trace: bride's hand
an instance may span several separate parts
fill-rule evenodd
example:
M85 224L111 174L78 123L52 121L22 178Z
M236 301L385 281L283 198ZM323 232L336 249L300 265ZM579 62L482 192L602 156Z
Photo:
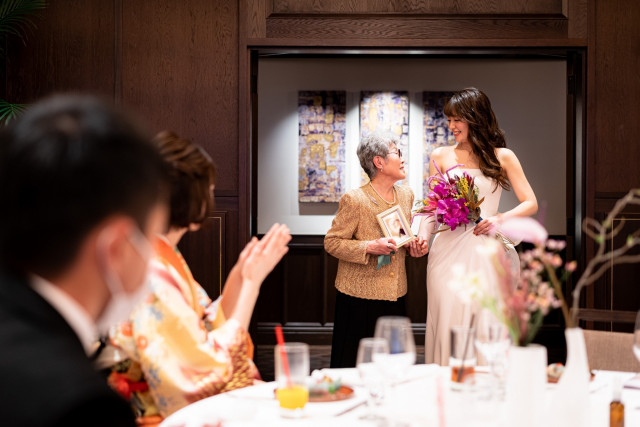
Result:
M476 235L488 234L496 232L498 230L500 223L500 216L496 215L482 220L482 221L474 227L473 233Z
M416 237L418 238L409 243L409 254L413 257L419 257L423 256L428 253L428 241L421 236Z

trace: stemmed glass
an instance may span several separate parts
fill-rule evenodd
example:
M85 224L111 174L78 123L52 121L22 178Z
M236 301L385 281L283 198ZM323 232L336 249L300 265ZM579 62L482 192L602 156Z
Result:
M356 367L367 391L367 406L370 412L361 416L360 419L371 420L384 420L382 416L372 412L373 408L380 405L384 396L384 376L379 361L381 355L388 355L389 349L387 341L381 338L364 338L360 340L357 356Z
M378 338L382 338L386 340L389 346L389 354L381 356L383 367L392 384L396 381L402 378L409 366L414 365L416 358L416 354L414 338L409 318L398 316L384 316L377 319L374 337Z
M503 385L500 380L501 380L506 361L506 350L508 349L510 342L506 326L500 322L491 312L485 309L480 314L480 318L476 330L475 343L477 350L485 357L490 370L490 376L492 380L489 389L489 398L491 398L492 390L499 398L503 391Z
M637 315L635 325L634 332L634 336L633 351L636 358L640 361L640 310Z

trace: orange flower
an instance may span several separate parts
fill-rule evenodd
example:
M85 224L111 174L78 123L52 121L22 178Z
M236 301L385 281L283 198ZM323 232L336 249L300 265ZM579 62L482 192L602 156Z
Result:
M123 321L120 326L120 330L123 336L130 337L131 337L133 333L132 330L132 325L130 321Z
M145 336L139 336L137 339L137 345L139 349L143 350L147 347L148 343L148 342Z

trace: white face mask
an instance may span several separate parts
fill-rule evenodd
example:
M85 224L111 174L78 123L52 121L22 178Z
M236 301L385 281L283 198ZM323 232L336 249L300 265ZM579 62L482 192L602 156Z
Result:
M98 238L97 249L102 265L102 275L111 295L109 302L96 322L97 329L101 335L106 335L111 327L127 319L135 307L149 294L150 290L147 280L148 275L145 273L144 277L145 283L132 293L127 293L123 287L121 279L111 268L106 255L107 247L105 230ZM144 261L149 260L153 252L150 244L143 234L135 227L133 238L128 239Z

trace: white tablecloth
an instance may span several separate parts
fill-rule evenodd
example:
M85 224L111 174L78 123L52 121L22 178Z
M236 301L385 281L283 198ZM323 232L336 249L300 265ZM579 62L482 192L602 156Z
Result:
M307 403L302 419L285 419L280 416L278 404L274 397L275 383L266 383L211 397L195 403L173 414L162 423L160 427L199 427L221 421L223 426L343 426L372 426L372 422L358 419L370 409L365 404L365 390L359 386L360 380L356 369L344 369L336 370L324 369L324 373L334 378L340 378L344 384L354 384L354 397L340 402L320 403ZM391 421L386 425L417 426L440 426L437 392L438 383L443 385L444 418L446 426L505 426L503 419L504 402L484 399L478 390L464 391L454 391L450 389L450 369L435 365L413 365L404 381L394 386L385 399L385 404L377 410ZM611 400L613 379L617 374L623 383L635 374L630 373L598 371L590 386L590 406L584 410L590 412L589 426L604 427L609 426L609 404ZM624 388L622 397L625 407L625 426L640 426L640 390ZM554 384L548 384L545 397L546 402L531 402L532 405L539 405L544 412L549 400L554 398Z

